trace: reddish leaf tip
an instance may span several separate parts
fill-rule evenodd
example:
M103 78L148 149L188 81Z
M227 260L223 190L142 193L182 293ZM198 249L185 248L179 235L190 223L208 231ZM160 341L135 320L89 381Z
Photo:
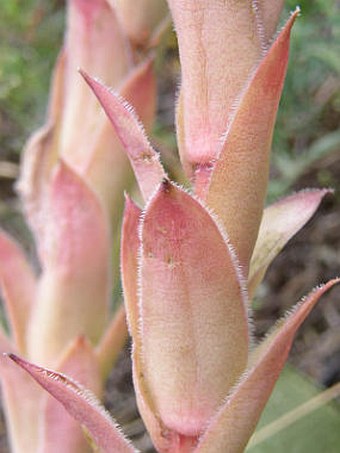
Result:
M20 366L22 366L23 362L16 354L12 353L4 352L3 355L5 358L9 358L10 359L14 362L18 364Z
M84 70L80 67L78 67L77 70L79 73L90 86L90 82L92 81L92 77Z
M289 26L288 27L289 32L294 23L297 17L300 16L301 10L299 6L297 6L295 10L291 12L291 15L288 21Z
M127 192L124 192L124 196L125 206L128 207L132 206L139 209L141 208L138 205L131 197Z
M90 75L84 70L82 68L78 68L78 71L81 76L82 76L84 80L94 93L97 97L97 93L95 88L100 86L100 87L109 91L109 89L105 84L100 82L100 80Z
M301 10L300 6L297 5L294 11L291 12L291 15L299 16L301 14Z
M165 193L168 194L172 191L173 188L171 182L168 178L163 178L162 182L161 183L160 190Z
M58 177L56 175L60 176L60 175L68 173L69 174L76 174L76 173L70 165L61 157L59 157L57 162L55 174L55 178L57 178Z

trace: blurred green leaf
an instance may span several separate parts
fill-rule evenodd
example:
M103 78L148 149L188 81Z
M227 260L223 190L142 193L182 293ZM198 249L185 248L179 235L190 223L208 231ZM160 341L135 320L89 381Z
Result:
M321 453L319 452L335 453L339 452L340 440L340 412L339 405L335 402L331 402L303 417L288 427L261 443L255 446L246 448L247 453ZM282 374L278 382L258 425L257 431L293 409L306 402L320 393L318 388L292 368L287 367Z
M273 144L273 167L277 170L271 191L280 197L286 191L293 181L293 173L295 178L301 174L300 167L305 167L315 159L306 159L306 150L312 149L321 140L337 130L340 122L339 95L340 79L340 3L335 0L303 0L298 2L301 8L301 14L293 28L292 36L289 68L277 120ZM286 12L283 16L287 18L289 10L295 9L296 1L288 0L286 4ZM287 185L285 166L292 176ZM280 165L283 161L286 166Z
M60 46L63 30L63 11L54 1L36 0L28 0L24 2L16 0L2 2L0 18L0 145L2 153L19 152L30 133L42 123L45 112L51 71Z

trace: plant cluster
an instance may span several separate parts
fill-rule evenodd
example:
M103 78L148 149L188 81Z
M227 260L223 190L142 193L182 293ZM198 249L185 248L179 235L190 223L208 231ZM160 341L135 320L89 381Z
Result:
M291 30L299 11L293 12L279 32L275 33L284 1L167 0L178 37L181 73L176 119L177 141L182 167L190 187L186 190L168 177L159 154L147 139L155 114L156 87L152 52L170 23L166 3L153 0L69 0L65 41L54 70L47 123L31 137L24 152L18 188L28 222L34 235L41 268L38 276L19 247L7 234L0 233L0 275L10 333L1 332L0 347L5 354L0 363L0 374L13 452L85 452L95 448L105 452L136 452L97 400L102 397L104 382L129 332L132 339L133 379L139 410L157 451L179 453L243 452L288 356L295 333L322 294L339 281L334 279L314 290L275 325L262 342L254 345L251 317L251 301L270 263L294 234L310 219L329 189L310 189L290 195L265 208L273 130L287 68ZM120 268L124 305L111 314L110 297L119 280Z

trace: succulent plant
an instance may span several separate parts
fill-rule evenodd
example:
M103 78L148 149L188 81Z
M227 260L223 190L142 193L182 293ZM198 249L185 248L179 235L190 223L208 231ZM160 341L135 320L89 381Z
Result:
M238 453L244 450L285 363L296 331L322 295L340 280L335 279L315 289L272 328L264 340L255 345L252 332L251 300L269 265L285 244L312 216L329 189L311 189L296 193L264 208L268 181L271 140L288 61L290 32L299 10L294 12L279 33L273 38L283 1L168 0L178 37L182 76L176 119L179 153L191 188L185 189L169 179L161 163L159 154L150 143L135 111L125 99L88 74L93 70L80 71L102 106L131 163L144 203L141 207L126 195L121 238L121 271L127 322L132 341L133 380L139 409L157 452ZM10 351L3 360L4 375L19 376L23 384L25 371L62 404L72 417L84 427L93 446L107 452L131 452L136 451L90 391L67 375L69 366L78 382L79 367L88 362L89 377L96 367L104 367L97 353L89 344L98 344L107 308L107 268L110 238L105 221L107 210L99 211L98 192L89 189L92 183L75 163L73 170L62 161L55 170L47 189L41 191L46 213L51 212L43 226L43 255L46 269L40 283L43 299L42 306L35 304L29 328L27 360ZM52 372L53 360L73 337L86 358L80 360L78 354L71 364ZM50 417L61 421L63 430L69 426L49 398ZM62 284L72 282L72 294L76 302L71 304ZM34 287L33 278L25 271L25 285ZM46 337L37 334L46 319L50 319L44 328ZM53 330L53 341L61 342L56 349L48 339ZM60 426L50 427L56 439ZM16 250L21 269L26 265ZM14 387L7 381L8 394ZM56 294L62 303L54 303ZM39 353L50 348L51 354Z

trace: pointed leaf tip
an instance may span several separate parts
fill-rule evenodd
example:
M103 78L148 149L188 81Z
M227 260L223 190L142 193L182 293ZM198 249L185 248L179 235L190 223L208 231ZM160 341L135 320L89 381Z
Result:
M67 30L64 43L67 58L63 76L64 81L63 94L63 110L62 114L60 148L63 155L68 157L74 162L81 161L83 156L90 152L93 144L93 131L101 128L104 117L98 114L97 103L85 85L79 82L79 75L76 70L79 66L95 74L110 85L117 86L126 75L132 66L132 58L131 49L127 38L120 26L115 13L106 0L73 0L67 2ZM82 134L74 125L79 123L79 114L82 118Z
M35 306L30 321L27 341L30 358L48 365L54 363L55 357L59 355L70 341L79 334L85 334L96 345L107 321L110 293L110 234L108 220L102 205L96 195L88 186L84 179L61 160L52 178L47 197L45 216L46 231L44 248L43 271L39 284Z
M250 78L238 104L223 140L217 160L212 171L210 180L204 180L209 185L206 199L208 206L214 210L221 220L239 257L241 265L248 271L250 257L254 248L262 216L264 201L267 190L271 144L274 125L287 67L289 51L289 41L290 31L296 16L296 12L288 21Z
M48 422L43 423L40 429L40 452L47 451L50 453L58 453L66 449L73 452L89 452L88 439L84 436L84 432L79 424L65 409L62 404L50 394L46 395L44 391L39 387L44 395L44 403L41 414L39 418ZM92 346L84 336L79 336L68 346L62 357L58 362L57 369L61 372L75 379L85 387L89 389L97 396L101 396L102 392L102 384L99 372L98 361ZM28 380L35 384L33 379Z
M151 55L132 70L120 86L119 91L120 95L129 102L133 106L146 130L150 131L153 126L157 105L157 84L154 69L154 55Z
M172 191L173 185L171 183L169 179L165 178L164 177L161 183L161 191L165 193L170 193Z
M41 408L41 403L44 392L34 380L27 377L27 373L22 369L15 365L9 358L10 352L16 350L10 345L7 346L11 346L3 352L0 357L1 388L2 402L3 406L6 411L6 416L8 423L8 434L11 439L11 451L20 452L37 452L40 438L38 415ZM1 346L4 346L1 341Z
M95 79L91 77L83 71L80 72L98 99L111 122L128 155L145 201L152 195L165 174L164 170L160 162L158 153L152 147L149 142L133 108L127 102L111 91L105 86Z
M255 349L250 357L249 365L247 370L242 377L239 383L233 390L219 410L211 420L210 424L202 437L195 453L208 453L212 452L239 453L243 452L249 439L254 431L262 411L269 398L278 377L287 359L296 332L320 298L324 293L340 282L340 278L336 278L315 289L289 312L287 316L278 322L266 339Z
M180 155L188 176L192 177L197 164L206 164L215 159L218 151L220 140L240 91L261 54L261 47L254 13L251 6L252 1L218 0L168 0L173 17L178 40L182 74L180 102L177 117L177 125Z
M256 288L262 280L266 271L273 260L287 243L310 219L316 211L325 195L332 193L332 189L307 189L283 198L265 208L263 214L257 239L251 259L250 265L248 289L251 296L254 295Z
M118 427L97 400L93 394L71 379L62 374L33 364L21 358L14 354L10 353L5 355L32 376L35 380L62 404L65 408L78 422L86 427L97 446L103 449L104 453L109 453L113 451L120 453L136 453L136 451L125 438Z

